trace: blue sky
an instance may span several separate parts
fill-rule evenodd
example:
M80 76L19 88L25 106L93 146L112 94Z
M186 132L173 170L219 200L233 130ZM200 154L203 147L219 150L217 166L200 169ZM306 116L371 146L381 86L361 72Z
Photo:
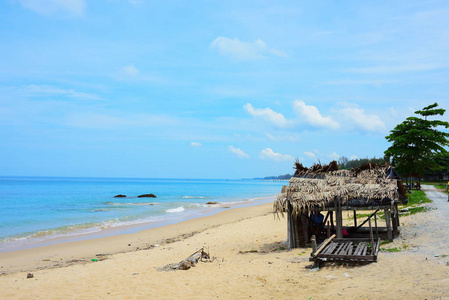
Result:
M388 146L385 137L392 128L417 110L434 102L449 110L449 1L255 1L43 0L6 0L0 2L0 99L1 175L18 176L77 176L202 178L248 178L291 173L296 157L307 166L319 161L326 163L341 156L352 158L381 157ZM449 121L449 113L440 119Z

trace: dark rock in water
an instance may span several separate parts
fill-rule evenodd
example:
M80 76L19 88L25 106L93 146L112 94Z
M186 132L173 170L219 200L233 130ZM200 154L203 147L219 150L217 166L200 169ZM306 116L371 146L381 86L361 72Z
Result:
M119 195L115 195L114 198L124 198L128 196L121 194L117 194Z
M151 193L152 194L147 194L139 195L138 198L157 198L157 196Z
M220 204L218 203L220 202L215 202L211 201L206 203L208 205Z

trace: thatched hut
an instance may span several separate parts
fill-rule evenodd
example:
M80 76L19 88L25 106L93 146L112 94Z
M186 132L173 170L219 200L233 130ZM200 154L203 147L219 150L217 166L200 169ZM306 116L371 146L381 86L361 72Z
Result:
M405 190L395 171L391 167L368 164L360 168L351 170L338 170L338 166L335 161L326 166L315 165L309 169L296 162L296 174L289 180L289 185L283 187L274 204L274 211L277 215L287 213L288 223L288 241L290 249L304 246L309 239L307 228L309 224L310 215L314 210L327 211L327 216L323 222L331 225L338 238L342 238L344 232L342 212L352 210L354 214L354 225L349 231L353 232L358 231L365 222L357 226L356 210L375 210L375 213L370 216L367 221L374 216L379 210L383 209L385 213L387 236L391 241L398 233L399 221L397 211L397 204L403 201L406 197ZM334 226L334 215L335 213L336 226Z

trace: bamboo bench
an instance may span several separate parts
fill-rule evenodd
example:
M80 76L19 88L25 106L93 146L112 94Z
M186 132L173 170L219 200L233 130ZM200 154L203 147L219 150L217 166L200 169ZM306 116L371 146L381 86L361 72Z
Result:
M376 262L380 243L380 239L360 238L336 238L334 235L322 242L318 247L316 251L312 252L309 260L314 262L318 266L322 262L360 263L365 263Z

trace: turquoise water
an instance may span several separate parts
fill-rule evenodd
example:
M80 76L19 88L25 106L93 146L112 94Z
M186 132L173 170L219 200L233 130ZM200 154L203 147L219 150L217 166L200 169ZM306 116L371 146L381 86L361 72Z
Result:
M18 248L63 237L75 236L79 237L113 228L120 228L132 225L139 225L139 229L150 228L215 213L231 207L267 202L279 192L284 182L249 180L147 179L99 178L56 178L34 177L0 177L0 251L9 251ZM158 198L138 198L137 195L152 193ZM113 198L118 194L126 194L127 198ZM216 205L208 205L207 202L220 202Z

